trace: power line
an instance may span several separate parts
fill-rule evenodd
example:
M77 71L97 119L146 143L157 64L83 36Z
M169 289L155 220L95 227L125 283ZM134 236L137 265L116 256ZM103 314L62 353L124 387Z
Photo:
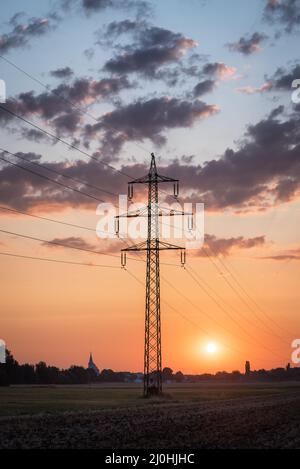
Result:
M93 254L103 255L111 257L118 258L119 260L119 256L109 253L100 251L96 251L91 249L79 247L78 246L70 245L65 243L61 243L57 241L51 241L31 236L5 230L0 229L0 232L11 235L19 237L36 241L52 245L55 245L61 247L68 248ZM131 258L131 260L140 261L139 259Z
M0 206L0 210L3 210L8 211L13 213L17 213L46 221L48 221L67 226L82 229L95 233L95 228L87 227L80 225L75 224L61 221L59 220L46 217L39 216L31 213L15 209L13 209L6 207Z
M54 169L44 165L35 161L29 160L19 154L13 153L10 152L1 148L0 147L0 151L10 154L12 156L22 160L33 165L44 169L57 175L73 181L77 183L82 184L93 189L103 192L109 195L118 196L118 194L112 192L107 190L91 184L69 175L65 174L62 173Z
M261 347L265 349L267 351L272 354L275 354L281 358L281 357L277 352L272 350L267 347L262 343L255 338L249 331L239 324L224 307L220 304L218 300L217 300L211 295L206 290L206 292L210 297L224 313L230 317L246 335L247 335L255 342ZM203 288L203 287L198 281L194 275L187 269L186 270L187 272L200 287Z
M204 279L200 277L198 273L190 266L189 267L189 271L193 273L196 278L198 278L200 282L199 285L205 292L205 287L212 291L214 296L215 295L218 299L220 301L226 305L226 301L207 283ZM278 334L268 330L267 333L271 334L273 336L271 337L276 336L280 341L286 345L287 345L287 342L280 336ZM238 315L240 315L240 312L234 307L230 304L228 304L228 308L229 307ZM253 325L250 320L246 316L245 318L247 321L251 326ZM210 296L209 291L205 293Z
M0 255L24 259L32 260L36 260L49 262L65 264L84 266L91 267L112 268L117 269L121 269L117 266L107 265L90 263L86 263L70 261L61 260L48 258L42 258L34 256L21 255L13 253L1 252L0 251Z
M62 143L70 148L75 150L86 156L91 159L97 162L97 164L102 165L130 179L130 175L114 167L109 164L102 161L92 155L70 143L69 143L63 139L39 126L10 110L0 105L0 109L4 110L4 111L26 123L31 126L35 128L46 135Z
M219 269L218 266L212 259L206 251L204 248L205 253L212 262L217 269L220 274L221 272L221 277L223 278L226 283L231 289L239 298L246 307L254 314L257 319L264 327L265 328L269 330L272 335L277 335L275 336L280 337L269 325L265 323L265 322L254 309L249 302L244 299L243 296L237 289L223 274ZM227 271L232 277L232 275L228 268L227 269L224 263L222 264ZM285 341L282 337L281 340ZM249 321L248 317L247 320Z
M234 275L232 271L233 269L232 265L230 269L223 259L218 257L219 262L221 263L226 270L231 276L235 282L248 298L266 318L268 320L272 322L277 328L281 330L285 330L289 335L293 335L292 332L287 330L278 324L277 323L273 318L262 309L255 299L250 295L237 278L235 274Z
M270 334L275 336L279 339L286 344L286 340L281 336L279 336L277 332L272 328L260 317L249 303L245 301L241 294L239 292L223 274L216 263L209 254L204 246L203 246L202 250L219 273L223 278L226 283L234 292L246 306L255 316L256 318L263 326L268 332ZM233 274L230 272L229 268L226 267L225 263L222 262L223 265L231 276L232 276L236 283L238 283L238 280L234 278ZM248 317L244 316L249 324L253 325ZM265 313L268 319L276 324L274 320L273 320ZM172 225L163 222L161 223L167 226L172 227ZM215 257L219 259L210 247L209 248L211 251L215 256ZM243 289L246 294L250 297L239 283L241 289ZM263 312L257 303L256 302L256 306ZM277 327L281 327L278 324ZM256 300L251 300L254 302Z
M13 213L17 213L38 219L63 225L71 227L73 227L85 230L96 233L94 228L93 228L80 225L61 221L61 220L54 219L52 218L39 216L31 213L15 209L13 209L6 207L0 206L0 210L8 211ZM161 265L167 266L178 267L177 264L162 262ZM121 238L118 237L113 239L119 240L125 244L127 246L129 246L128 242L125 240ZM108 234L115 235L115 233L109 232L105 232L97 229L97 232L101 232L105 234ZM131 256L130 259L132 259L136 261L140 261L145 263L145 260L141 258L139 259L133 259ZM117 257L119 256L114 256Z
M58 181L52 179L45 175L43 175L31 169L12 162L0 156L0 160L9 164L13 166L24 170L25 171L40 177L48 181L56 184L67 189L85 196L102 203L105 203L105 201L96 197L92 196L92 195L75 188L66 185ZM11 153L9 152L5 152L9 154Z
M165 283L167 283L172 289L176 291L178 295L179 295L183 298L197 310L203 315L205 316L211 320L228 333L228 332L232 335L233 335L232 330L228 329L225 327L214 318L210 316L207 312L204 311L189 298L180 291L169 281L163 277L162 277ZM239 350L235 350L240 353L241 351ZM240 326L237 323L238 327Z
M0 55L0 58L19 71L25 75L29 78L37 83L48 91L57 96L80 112L86 115L98 123L100 121L94 115L84 109L76 104L71 100L58 92L56 90L50 89L50 87L35 77L24 70L13 62L4 57L5 56ZM132 144L148 154L150 154L150 151L141 145L133 141ZM116 132L120 131L110 125L110 128ZM132 128L133 132L136 131ZM136 136L138 136L137 134L136 132Z
M187 316L185 315L180 311L164 299L163 298L163 303L165 304L177 314L192 325L192 326L197 328L203 332L210 340L211 337L211 333L210 333L205 329L197 323ZM237 352L240 354L244 354L244 352L229 345L222 341L219 341L221 345L222 345L226 348L236 353ZM126 272L140 284L144 287L143 282L130 271L126 268L125 267ZM182 296L186 299L188 299L187 298L172 285L173 288ZM194 305L195 308L201 311L198 307ZM165 278L164 281L166 281ZM256 358L258 358L257 355Z

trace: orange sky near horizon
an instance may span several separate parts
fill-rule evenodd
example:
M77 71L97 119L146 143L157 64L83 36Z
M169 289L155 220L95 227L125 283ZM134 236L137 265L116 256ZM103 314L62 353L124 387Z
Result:
M235 284L217 261L219 272L207 258L195 258L194 251L188 252L188 264L222 297L221 309L180 266L179 255L163 253L160 261L174 263L179 267L161 265L161 273L163 366L189 373L243 370L245 360L250 360L254 369L284 366L291 360L291 342L300 333L298 316L300 295L298 287L299 262L277 262L260 258L274 252L274 241L276 237L276 249L296 242L297 235L291 227L295 221L291 215L298 205L294 203L278 209L276 216L268 220L268 214L252 216L206 214L206 231L227 237L245 234L252 236L266 234L268 242L262 247L246 250L237 250L224 261L238 275L241 283L268 315L276 322L276 326L256 308L248 308L229 287L226 279ZM1 256L2 299L1 336L18 361L35 363L41 360L60 367L69 367L72 363L86 366L90 351L100 369L109 368L116 370L143 371L144 311L145 289L122 269L106 269L48 263L35 260L21 260ZM90 262L120 266L119 259L51 247L46 247L32 241L1 235L1 251L80 262ZM54 236L74 236L74 230L37 220L2 215L2 228L51 240ZM71 212L50 213L49 217L91 226L96 225L97 217L91 212ZM128 260L127 268L144 282L145 278L145 264ZM217 354L207 354L203 348L210 341L218 344ZM186 298L181 296L168 285L172 283ZM270 233L266 233L264 224L270 227Z

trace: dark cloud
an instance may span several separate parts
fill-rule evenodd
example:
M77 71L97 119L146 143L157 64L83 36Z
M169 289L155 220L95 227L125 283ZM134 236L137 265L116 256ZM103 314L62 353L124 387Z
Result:
M98 29L95 33L97 39L96 44L102 47L108 46L112 46L117 49L121 49L126 46L122 46L117 42L120 38L121 35L125 35L127 34L133 37L137 41L139 41L139 35L141 35L143 30L144 30L149 26L147 22L148 21L136 19L126 19L124 20L111 22L107 25Z
M49 239L50 243L43 242L42 245L47 247L50 248L59 248L64 246L62 245L67 245L76 248L90 250L95 250L95 245L91 243L85 239L81 237L66 237L64 238L55 238L51 240L50 241Z
M284 254L269 256L265 256L261 259L269 260L282 261L287 261L300 260L300 252L298 255Z
M201 79L194 87L191 93L188 94L188 96L193 97L199 97L214 90L218 86L222 80L225 80L231 78L235 75L236 71L235 67L231 67L222 62L207 62L203 64L204 59L200 57L197 65L193 65L189 67L183 67L182 72L190 77L196 77ZM199 67L199 62L202 65Z
M238 87L238 91L246 94L263 93L271 91L286 91L292 93L293 90L292 85L293 81L300 78L300 64L295 63L288 69L283 67L279 67L271 77L265 76L266 82L259 87L247 86L239 88Z
M225 79L225 78L233 76L237 70L233 67L231 67L222 62L207 62L200 71L200 75L202 76L215 77L221 79Z
M237 42L227 44L228 48L232 51L239 52L243 54L244 55L250 55L252 54L260 51L262 42L266 40L267 38L266 34L256 32L249 36L245 37L241 37Z
M125 10L126 12L133 11L138 17L140 16L147 17L152 15L153 9L151 3L144 0L77 0L77 2L73 0L63 0L66 8L73 7L74 4L79 4L80 8L88 15L99 12L103 11L110 8L115 9Z
M51 71L50 74L52 76L59 79L67 79L71 78L74 74L73 70L69 67L63 67L65 68L61 68Z
M300 79L300 64L295 64L288 70L282 67L278 68L274 75L267 80L272 84L272 88L279 91L285 91L292 92L292 82L296 79Z
M244 136L237 145L236 149L226 149L222 156L202 164L197 164L191 159L184 158L172 162L165 168L159 168L162 174L167 173L180 180L181 186L182 200L205 203L206 210L215 211L233 210L237 213L257 210L261 211L280 204L294 200L300 195L300 116L296 112L286 117L283 107L281 106L272 111L266 118L248 127ZM140 140L148 138L157 143L163 142L165 130L177 127L189 127L200 118L215 112L197 99L194 103L172 99L162 98L132 104L116 110L103 116L100 120L97 128L86 129L87 135L99 132L104 145L99 154L99 158L105 156L105 145L114 147L117 153L124 143L130 140ZM79 194L64 190L49 182L11 166L3 165L0 171L0 196L1 204L19 208L39 208L45 210L73 207L85 207L95 209L96 202ZM119 188L125 188L127 181L121 174L100 166L92 160L87 162L79 161L71 164L63 162L59 163L45 162L46 165L60 172L114 192ZM133 177L137 177L147 172L148 167L143 164L121 166L120 170ZM239 239L240 246L251 246L243 239ZM101 194L88 189L91 194L101 198ZM29 158L38 158L35 154Z
M193 94L195 97L199 97L206 93L210 92L214 89L216 85L214 80L205 80L200 82L194 87Z
M82 113L76 106L87 106L117 93L131 86L126 77L118 77L104 78L99 80L87 79L88 78L77 79L71 84L62 83L51 91L42 93L37 95L33 91L19 94L16 98L8 99L3 107L17 114L25 117L37 114L54 126L59 133L62 130L71 132L76 127L75 123L79 124ZM0 122L4 125L10 123L13 118L10 114L0 109ZM63 129L59 128L62 123Z
M179 33L175 33L169 30L152 26L146 28L140 32L138 39L138 43L131 46L124 52L118 55L106 62L104 69L112 73L122 74L127 73L141 73L149 78L154 77L158 69L164 65L179 61L189 49L193 48L197 45L195 41L186 37ZM114 25L114 28L120 27L128 30L129 27L136 28L136 24L130 23Z
M89 11L98 11L113 6L115 2L112 0L82 0L82 7Z
M0 35L0 53L5 54L11 50L17 48L21 48L25 46L29 43L32 38L42 36L46 34L57 26L58 18L54 15L49 15L48 17L40 18L32 18L25 22L19 22L23 16L23 14L18 13L12 17L10 21L12 28L8 33Z
M299 29L300 21L300 0L267 0L264 12L264 18L268 23L280 26L281 28L283 25L285 33L291 33Z
M105 31L104 36L106 39L111 38L115 39L116 38L122 34L124 34L134 32L141 30L141 28L145 26L145 23L137 20L127 19L120 21L114 21L108 24ZM99 38L103 37L103 31L102 29L98 31L98 33L100 37Z
M268 256L263 257L263 259L273 260L278 261L291 261L295 260L299 261L300 259L300 247L298 247L296 248L287 250L284 252L279 253Z
M256 247L262 247L265 243L265 237L261 236L252 238L244 238L243 236L227 238L219 238L214 235L210 235L206 234L205 237L204 246L197 254L198 256L205 257L207 256L207 249L209 249L214 257L219 255L228 256L233 250L238 249L250 249Z
M43 141L48 141L49 139L49 137L47 135L40 131L33 128L27 129L29 128L23 128L22 131L22 135L25 139L39 143Z
M88 208L95 211L98 201L62 187L50 181L17 167L5 163L0 160L0 200L1 204L12 208L23 210L59 211L74 207L80 208ZM59 162L43 161L42 164L51 170L73 178L85 181L96 187L101 187L111 192L115 192L116 187L125 187L127 182L122 175L98 164L93 160L86 161L64 162ZM44 168L29 163L32 161L37 162L41 162L42 156L34 153L26 153L18 152L17 155L21 156L23 159L15 158L4 153L0 153L0 157L18 164L21 166L56 180L61 183L83 191L97 198L117 202L116 198L95 189L83 185L62 177L58 177ZM128 168L129 175L135 168ZM22 159L28 160L28 163Z
M93 48L87 48L89 49L85 49L84 52L85 57L89 60L91 60L94 56L95 52Z
M207 210L213 210L217 211L231 208L236 211L261 210L295 199L300 193L300 117L298 113L291 114L285 121L280 113L284 110L280 107L256 124L249 126L246 133L236 149L227 149L221 157L207 162L202 165L182 165L177 161L169 166L168 171L180 179L183 190L191 194L194 200L204 202Z
M104 141L108 147L116 142L122 144L131 140L141 141L148 138L158 145L165 143L165 139L164 132L169 129L176 128L186 128L190 127L199 119L208 117L218 112L218 108L214 105L210 105L198 100L194 100L193 102L181 100L174 98L160 97L162 98L154 98L147 101L139 101L117 109L111 112L106 114L100 119L98 124L85 126L86 137L94 137L99 132L104 134Z
M72 110L72 111L65 113L64 113L53 119L52 123L57 130L58 135L59 134L68 134L66 135L72 134L76 131L81 121L81 117L82 115L80 111L76 111Z

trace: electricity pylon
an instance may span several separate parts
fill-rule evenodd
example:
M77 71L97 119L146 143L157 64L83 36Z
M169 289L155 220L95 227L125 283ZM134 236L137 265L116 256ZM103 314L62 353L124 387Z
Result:
M119 219L123 217L133 217L146 216L148 220L147 227L147 240L136 245L131 246L121 251L121 259L122 267L126 267L126 252L141 251L147 251L146 284L145 332L144 357L144 396L148 397L152 395L157 395L162 393L162 363L161 330L160 287L160 250L181 250L181 264L184 265L186 253L184 248L160 241L159 224L159 217L167 214L159 206L158 188L160 183L174 183L174 197L178 198L179 180L163 176L157 173L155 158L153 152L151 155L151 163L149 172L146 176L133 180L128 183L128 197L131 201L133 197L133 184L148 184L148 204L144 210L139 210L135 212L117 216L116 219L116 231L119 232ZM186 215L182 212L170 210L169 215Z

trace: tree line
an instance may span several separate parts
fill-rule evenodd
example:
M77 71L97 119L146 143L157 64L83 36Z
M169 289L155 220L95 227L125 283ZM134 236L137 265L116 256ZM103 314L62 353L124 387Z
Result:
M27 364L19 364L14 358L11 352L6 350L6 364L0 364L0 386L7 386L11 384L52 385L85 384L101 382L141 382L143 377L141 373L122 372L116 372L110 369L103 369L97 377L95 370L73 365L67 369L60 369L54 366L50 366L41 361L35 365ZM185 382L194 383L206 381L210 381L214 382L219 381L227 382L252 381L300 381L300 367L291 368L289 364L286 368L278 368L270 370L261 370L253 371L243 374L239 371L228 372L222 371L215 374L184 375L180 370L175 373L171 368L165 367L162 373L163 381L176 383Z

